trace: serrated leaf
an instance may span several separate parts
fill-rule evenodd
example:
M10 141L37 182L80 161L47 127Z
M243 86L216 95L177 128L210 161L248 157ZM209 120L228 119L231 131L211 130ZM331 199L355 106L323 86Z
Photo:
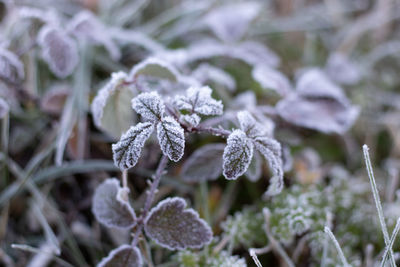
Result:
M153 92L146 93L142 93L133 99L132 100L132 108L145 119L154 122L161 120L164 114L165 107L164 103L158 93L153 91Z
M185 209L187 203L181 198L176 197L163 200L155 207L151 211L145 222L145 231L148 236L160 245L171 250L191 248L200 248L212 241L212 231L205 221L201 219L196 211L192 209Z
M201 87L190 87L186 92L186 96L178 95L174 100L174 104L179 110L183 110L204 115L221 115L223 111L223 106L221 101L216 100L211 97L212 89L207 86Z
M253 68L252 72L252 76L254 80L258 82L264 89L271 89L277 92L279 95L284 96L288 95L292 91L290 83L287 77L280 72L274 69L267 65L263 64L259 64Z
M110 81L99 90L91 105L92 114L95 125L118 140L122 133L128 130L131 125L135 123L135 116L131 108L131 100L134 95L131 89L127 86L123 85L123 81L126 79L127 75L122 72L113 73Z
M184 153L185 141L184 130L176 120L169 116L165 116L157 125L157 135L161 149L164 155L168 156L169 159L176 162L180 160Z
M141 267L143 264L141 253L137 247L133 247L129 245L121 245L121 246L111 251L107 257L103 258L101 262L99 263L98 263L97 267Z
M232 132L229 136L227 140L227 145L224 150L223 157L223 173L226 179L236 179L245 173L249 166L253 156L253 152L254 146L250 139L246 135L242 130L237 129Z
M24 66L23 64L15 54L10 51L3 48L0 48L0 77L4 79L6 79L12 82L16 82L22 80L24 77Z
M51 70L54 74L60 78L64 78L71 74L74 70L78 63L79 59L77 47L75 41L71 38L68 35L65 31L59 28L49 25L44 25L41 29L38 35L38 43L42 50L42 54L43 58L49 66Z
M97 18L94 14L86 10L84 10L75 15L68 23L67 28L69 32L73 34L78 38L85 38L89 41L93 43L103 45L106 49L113 60L117 60L120 58L121 54L119 49L109 34L110 30L107 29Z
M258 14L261 8L260 3L256 2L246 1L246 2L230 4L214 9L208 14L207 14L203 20L205 24L209 26L214 33L223 41L228 42L236 41L243 37L243 36L247 30L249 24Z
M261 175L262 171L262 161L261 157L257 151L255 151L253 157L249 166L246 172L245 171L245 175L250 181L254 182L258 181Z
M201 119L197 114L192 114L188 115L188 114L186 115L182 115L181 118L183 121L192 127L195 127L200 123Z
M253 138L260 136L266 135L268 131L268 128L264 128L261 124L257 122L253 116L247 111L239 111L237 115L241 130L246 133L247 136Z
M283 176L282 150L279 142L271 138L265 137L258 137L253 139L254 145L257 150L262 154L269 164L270 170L273 174L273 176L270 180L270 184L266 194L270 196L278 194L282 191L284 185Z
M136 125L131 127L127 132L123 134L119 142L112 145L113 156L114 164L122 170L131 168L135 166L140 156L143 147L146 141L154 130L154 125L148 121L144 123L139 123Z
M166 79L175 82L179 81L179 74L177 70L171 65L167 62L156 58L149 58L136 65L131 71L129 75L132 79L140 75L143 75L155 77L162 79Z
M190 182L201 182L209 180L215 180L221 175L222 171L222 158L225 146L224 144L209 144L203 146L195 151L184 163L182 168L181 175L184 180Z
M106 226L111 227L122 228L124 229L133 227L136 223L136 216L134 211L130 205L127 200L122 199L120 195L123 189L120 185L119 181L115 178L112 178L105 181L97 187L93 197L93 202L92 211L98 221Z

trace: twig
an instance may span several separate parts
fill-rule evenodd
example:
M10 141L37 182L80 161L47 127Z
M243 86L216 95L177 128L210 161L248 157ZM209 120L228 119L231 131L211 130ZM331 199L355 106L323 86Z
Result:
M150 210L152 202L153 202L155 194L161 179L161 177L168 163L168 158L164 155L163 155L159 163L152 181L150 189L148 193L144 207L142 213L138 219L137 227L135 232L133 241L132 242L132 246L136 246L139 240L139 236L141 233L143 229L145 220Z
M375 179L368 151L369 149L367 145L363 145L363 149L366 166L366 167L370 181L371 186L377 210L380 223L384 238L385 244L387 247L390 243L389 236L386 224L384 218L383 212L380 199L379 194L375 180ZM393 254L393 250L390 248L389 254L390 256L391 264L392 266L396 266L395 259Z

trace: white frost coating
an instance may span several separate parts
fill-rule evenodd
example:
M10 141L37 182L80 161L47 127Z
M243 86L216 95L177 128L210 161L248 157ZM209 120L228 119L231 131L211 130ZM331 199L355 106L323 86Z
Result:
M164 155L168 156L169 159L176 162L180 160L184 153L185 141L184 130L176 120L169 116L167 116L162 118L162 119L157 125L157 135L161 149Z
M127 77L126 73L122 72L118 72L116 73L112 73L110 81L101 89L98 92L91 105L91 110L93 117L94 122L97 127L101 128L102 124L101 122L103 115L104 107L105 107L110 96L115 93L119 84L124 81Z
M330 55L327 62L325 67L325 71L330 78L334 81L340 84L349 85L353 85L359 82L361 78L361 72L360 67L353 62L344 54L335 52Z
M125 244L126 245L122 245L115 249L110 252L108 256L102 259L100 263L97 264L97 267L126 267L130 266L135 267L139 267L143 266L143 262L141 254L138 248L137 247L133 247Z
M140 75L145 75L157 77L163 79L167 79L176 82L180 80L180 75L176 68L169 63L161 59L155 57L151 57L141 62L133 67L129 74L130 79L134 79Z
M216 100L211 97L212 89L206 85L202 87L190 87L186 92L185 96L180 95L176 96L174 100L174 104L179 110L183 110L204 115L221 115L223 112L223 105L220 100Z
M245 171L245 175L250 181L254 182L258 181L262 173L262 159L260 155L257 151L254 151L252 160L246 172Z
M229 136L227 140L227 145L224 150L223 157L223 173L226 179L232 180L237 178L245 173L249 166L251 162L253 155L254 146L250 139L246 135L242 130L236 129Z
M188 248L200 248L212 241L212 230L203 219L201 219L196 211L192 209L186 209L186 202L181 197L175 197L173 198L168 198L158 203L158 205L151 210L145 221L145 233L158 244L168 249L173 250L177 249L180 250Z
M142 148L144 144L154 130L154 125L148 121L144 123L138 123L137 125L133 126L123 135L118 143L112 145L113 156L114 164L122 170L131 168L135 166L140 156Z
M191 127L195 127L200 123L201 119L197 114L193 114L189 115L182 115L181 118L184 122L188 123Z
M98 221L108 227L113 227L125 229L133 227L136 223L136 216L134 211L128 202L129 201L124 201L120 198L117 197L120 189L122 189L119 182L116 178L110 178L105 181L97 187L93 197L93 202L92 211Z
M24 78L24 66L23 64L18 58L15 54L10 51L0 47L0 76L13 82L21 80Z
M159 94L158 93L153 91L153 92L146 93L142 93L136 97L132 99L132 108L145 119L154 122L161 120L164 114L165 108L164 102L162 100Z
M222 171L222 158L225 146L224 144L209 144L205 145L198 149L184 162L181 173L183 180L190 182L201 182L209 180L215 180L221 175Z
M349 267L352 265L349 265L340 246L337 240L332 232L329 227L325 226L324 229L324 231L329 237L333 243L338 253L344 267Z
M109 31L97 18L94 14L86 10L84 10L75 15L68 23L67 28L66 26L68 32L73 34L79 38L85 38L94 43L99 44L104 46L110 55L113 60L118 60L121 56L120 50L110 36Z
M245 132L248 137L253 138L260 136L266 135L269 131L268 132L269 128L264 128L261 124L257 122L253 116L247 111L239 111L237 115L241 130Z
M274 69L267 65L263 64L259 64L254 67L252 71L252 75L253 79L259 83L264 89L271 89L277 92L279 95L284 96L288 95L292 90L291 84L286 76L280 72Z
M236 41L243 37L248 28L249 24L259 13L261 7L260 3L256 2L246 1L246 2L231 4L227 5L214 9L204 17L203 22L204 23L211 28L212 31L222 40L228 42Z
M0 119L4 118L9 111L9 106L7 102L2 98L0 96Z
M201 82L203 84L204 84L209 81L214 82L225 87L226 88L231 91L234 91L236 87L236 82L234 78L229 74L223 70L221 69L206 63L202 63L201 65L192 72L191 76L195 78Z
M284 185L283 176L283 172L282 151L281 146L279 142L271 138L265 137L258 137L253 140L255 148L260 152L269 163L270 169L274 176L270 180L270 184L268 189L266 193L267 196L272 196L278 194L282 191Z
M255 107L257 103L256 96L254 92L252 91L247 91L237 95L230 104L231 104L232 107L236 109L243 109Z
M71 74L77 65L79 60L78 50L75 41L63 30L57 27L49 25L44 25L41 29L38 35L38 43L42 50L42 56L49 66L51 70L54 74L60 78L64 78Z

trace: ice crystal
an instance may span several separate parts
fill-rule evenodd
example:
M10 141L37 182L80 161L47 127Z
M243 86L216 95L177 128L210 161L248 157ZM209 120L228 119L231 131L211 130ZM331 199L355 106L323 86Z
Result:
M187 203L181 198L175 197L166 199L158 203L158 205L152 209L145 223L145 228L146 234L160 245L171 250L190 248L200 248L212 241L212 231L205 221L200 218L196 211L192 209L185 209Z
M164 155L168 156L169 159L176 162L180 160L184 153L185 141L184 130L176 120L169 116L167 116L162 118L162 119L157 125L157 135L161 149Z
M242 130L237 129L232 132L229 136L227 141L227 145L224 150L223 157L223 172L224 176L228 179L236 179L240 176L244 174L250 165L253 154L254 145L251 141Z
M147 139L149 138L154 129L154 125L148 121L144 123L139 123L136 125L131 127L127 132L123 134L119 142L112 145L113 155L114 164L122 170L131 168L136 165L141 153L142 148Z
M79 60L77 47L75 41L63 30L57 27L50 25L44 25L41 29L38 35L38 43L42 50L42 54L43 58L47 63L54 74L60 78L64 78L71 74L74 70Z
M183 121L188 124L188 125L192 127L196 127L200 122L201 118L196 114L192 114L188 115L189 114L185 115L182 115L181 117L182 121Z
M16 82L22 80L24 77L24 66L23 64L18 58L15 54L10 51L0 47L0 77L4 79L6 79L12 82Z
M92 211L98 221L105 225L109 227L126 228L133 227L136 223L136 216L134 211L128 202L128 201L122 199L119 194L122 189L119 182L116 178L112 178L105 181L97 187L93 197L93 204Z
M145 119L154 122L161 120L164 114L165 108L164 102L162 100L159 94L158 93L153 91L153 92L146 93L142 93L133 99L132 100L132 108Z
M202 182L208 180L214 180L220 176L222 172L222 159L223 153L225 146L224 144L207 144L198 149L185 161L183 165L181 174L182 178L186 181L193 182Z
M98 263L97 267L126 267L130 266L135 267L141 267L143 264L141 253L137 247L133 247L129 245L122 245L117 248L111 251L107 257L103 258L101 262L99 263Z
M252 115L247 111L239 111L237 115L238 120L240 125L240 128L245 132L248 137L253 138L260 136L266 135L268 131L268 129L263 127L260 123L258 123Z
M211 97L212 89L207 86L201 87L190 87L186 92L186 96L179 95L175 98L174 103L179 110L183 110L204 115L221 115L223 111L223 106L221 101L216 100Z

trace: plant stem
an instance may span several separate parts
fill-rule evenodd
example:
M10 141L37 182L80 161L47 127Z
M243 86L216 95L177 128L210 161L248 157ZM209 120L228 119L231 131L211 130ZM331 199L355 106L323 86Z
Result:
M163 155L159 163L154 176L153 175L153 180L150 187L142 213L138 219L137 227L135 232L133 241L131 242L132 246L136 246L139 240L139 236L142 232L144 225L144 223L149 212L154 199L154 197L161 179L161 177L168 163L168 158L164 155Z

